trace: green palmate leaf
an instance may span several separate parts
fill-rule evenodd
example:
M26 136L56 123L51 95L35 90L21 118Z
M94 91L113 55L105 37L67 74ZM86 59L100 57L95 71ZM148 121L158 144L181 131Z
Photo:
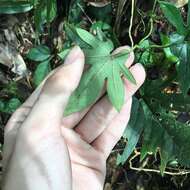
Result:
M28 54L27 53L27 58L28 58L34 61L44 61L50 57L51 55L50 49L46 46L42 45L38 46L34 48L31 48Z
M51 60L47 60L43 62L38 65L34 73L33 81L36 86L38 86L44 79L51 70L50 61Z
M185 26L181 15L179 10L176 6L171 3L163 1L160 1L160 6L165 16L172 25L176 28L178 33L182 35L186 35L187 33L186 27Z
M126 60L128 57L128 53L122 53L114 55L110 55L113 49L113 45L110 40L105 41L101 41L94 36L88 32L82 29L76 29L77 36L75 36L89 45L89 48L83 48L85 55L86 60L86 64L90 64L91 65L88 71L84 74L77 90L72 95L65 111L65 115L68 115L74 112L78 112L91 105L95 102L100 95L106 80L107 80L107 88L108 98L115 108L119 111L123 105L124 101L124 86L123 82L121 78L123 74L131 82L136 83L134 78L125 65Z
M87 72L84 74L81 80L80 84L78 88L71 97L67 106L64 114L67 115L71 114L71 113L79 111L84 109L88 106L95 102L100 95L104 84L105 76L104 69L105 65L99 64L97 64Z
M128 139L127 144L122 154L117 156L117 164L124 164L134 150L137 144L140 137L142 131L144 127L146 122L145 121L144 111L143 110L141 104L138 99L134 98L133 99L133 103L132 107L130 120L126 129L123 135L123 138Z
M33 7L31 3L27 1L6 1L4 0L0 2L0 14L11 14L22 13L30 11Z

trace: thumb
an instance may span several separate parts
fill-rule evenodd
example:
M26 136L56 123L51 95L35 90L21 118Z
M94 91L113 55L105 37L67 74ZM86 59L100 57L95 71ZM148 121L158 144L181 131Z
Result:
M76 89L80 81L81 76L84 68L84 55L80 47L76 46L71 50L71 51L67 57L63 66L56 71L55 74L51 75L47 80L42 90L41 95L42 96L51 96L52 99L52 95L54 96L58 96L67 95L67 97L70 97L71 93Z
M39 135L42 131L41 136L44 131L51 133L57 132L60 130L59 127L62 120L63 113L68 101L71 94L77 87L80 81L82 74L84 66L84 55L81 49L77 46L72 49L70 53L65 60L65 64L46 80L38 99L34 105L30 113L26 119L23 123L21 127L24 131L29 133L29 131L33 132L36 131Z

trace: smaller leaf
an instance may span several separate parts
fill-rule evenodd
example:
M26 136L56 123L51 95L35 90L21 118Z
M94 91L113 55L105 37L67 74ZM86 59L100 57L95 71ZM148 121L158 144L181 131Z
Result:
M29 60L38 61L44 61L50 57L51 55L50 49L46 46L42 45L39 46L35 47L37 48L31 48L28 54L27 53L27 58L31 59Z
M181 15L179 10L178 10L176 6L171 3L163 1L160 1L160 6L165 16L172 25L176 28L178 33L184 35L188 34L187 33L187 31L184 25L183 19Z
M35 85L36 86L37 86L41 83L51 70L50 61L51 60L47 60L43 62L38 65L34 73L33 81Z

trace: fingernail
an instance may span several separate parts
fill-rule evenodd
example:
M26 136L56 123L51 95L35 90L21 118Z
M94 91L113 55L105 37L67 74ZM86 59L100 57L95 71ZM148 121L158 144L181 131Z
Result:
M75 46L74 49L73 47L66 59L64 65L68 65L73 63L77 60L79 59L83 59L84 57L84 56L83 52L79 46Z
M136 66L144 70L145 70L144 66L140 63L137 63Z
M145 76L143 77L145 80L146 76L146 71L143 65L139 63L137 63L136 66L137 69L140 75L140 72L142 76Z

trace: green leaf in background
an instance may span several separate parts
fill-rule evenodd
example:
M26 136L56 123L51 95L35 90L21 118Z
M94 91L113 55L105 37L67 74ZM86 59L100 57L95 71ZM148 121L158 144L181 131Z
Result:
M149 108L145 102L142 102L143 108L145 114L146 120L147 121L146 126L144 130L143 137L143 145L141 151L141 160L143 160L148 153L156 154L158 151L159 149L160 151L159 152L161 157L161 164L160 168L162 175L164 171L168 162L174 159L173 155L176 155L176 151L175 153L176 148L175 141L174 143L173 137L168 134L167 129L162 126L162 123L154 116Z
M0 101L0 112L3 112L5 105L5 104L1 99Z
M33 81L35 85L36 86L37 86L41 83L51 70L50 61L51 60L45 60L45 61L39 64L36 69L34 73Z
M161 8L165 16L172 25L176 28L178 33L182 35L186 35L187 34L187 30L184 24L183 19L178 8L174 5L171 3L163 1L159 1L160 5Z
M121 155L119 154L117 158L117 164L124 164L127 160L134 150L139 140L141 134L146 122L145 121L144 111L143 110L141 104L138 99L134 98L133 97L133 102L132 107L130 120L126 129L123 135L123 138L127 139L127 144L122 154Z
M31 59L29 60L38 61L44 61L48 59L51 55L50 49L46 46L42 45L38 46L34 48L31 48L28 54L27 53L27 58Z
M80 111L93 104L97 99L100 95L107 78L107 90L109 99L115 108L119 111L123 105L124 101L124 86L123 82L121 78L123 74L129 81L135 84L135 80L131 73L125 65L125 63L128 57L128 52L121 52L113 56L111 53L113 49L113 45L110 40L102 41L98 39L94 36L88 32L82 29L77 28L76 30L77 34L84 42L88 44L91 48L83 48L84 54L85 52L86 63L91 65L90 69L84 74L78 87L71 97L64 114L67 115L71 114L71 113Z
M190 75L190 59L189 61L190 53L190 44L188 42L184 42L171 47L171 50L173 54L177 57L179 61L177 65L176 66L177 71L178 75L178 77L181 89L184 95L187 95L187 93L190 87L189 77ZM172 41L172 36L170 36L170 40Z
M43 24L48 23L48 24L53 21L56 16L57 11L56 6L56 0L41 0L41 1L36 3L34 11L34 19L36 30L38 33L42 33L43 31Z
M188 9L187 22L188 29L190 29L190 1L188 1Z
M17 98L13 98L9 100L5 102L6 101L1 101L0 99L0 112L2 112L6 113L11 114L16 111L16 110L21 104L20 100Z
M68 17L68 22L71 23L77 24L81 22L81 19L85 5L84 1L82 0L71 0L70 5Z
M146 120L142 139L141 158L142 161L145 158L147 154L156 154L159 152L161 159L160 171L161 171L162 175L164 171L168 162L176 160L184 166L189 167L190 165L189 156L190 158L190 149L188 148L190 145L189 139L190 137L190 128L188 123L182 123L178 121L174 113L172 113L174 107L171 107L172 102L168 101L168 106L167 110L162 104L164 104L163 100L164 94L158 95L161 91L161 89L155 85L155 81L152 81L152 84L148 82L145 93L146 95L148 91L152 90L152 93L147 96L143 98L142 104ZM157 83L161 86L161 80ZM175 97L173 93L171 97ZM154 91L152 89L154 85ZM175 98L174 101L175 104ZM181 101L180 104L181 106Z
M141 52L136 54L136 56L137 62L138 62L146 66L149 65L151 65L153 62L153 57L151 51L150 44L149 40L145 40L139 44L139 47L142 48L143 52L142 50Z
M57 0L47 0L46 5L46 10L47 14L46 17L47 22L49 23L54 20L55 17L57 12L56 1Z
M178 62L179 58L178 60L178 57L173 54L170 47L166 47L168 48L164 48L165 55L168 60L175 63ZM171 43L170 38L167 36L163 34L161 34L161 37L162 45L166 45Z
M112 7L111 3L107 2L109 3L103 3L105 4L101 6L97 6L98 2L94 2L94 5L93 3L89 3L88 9L87 10L87 14L91 17L89 18L94 18L96 20L102 21L107 23L110 24L111 24L113 16L112 11Z
M3 1L1 0L0 3L0 14L11 14L22 13L30 11L33 7L31 3L28 1L7 1L3 0Z
M36 33L42 33L43 29L43 25L45 22L44 16L45 14L44 15L45 5L43 3L38 3L36 6L35 10L34 8L34 20Z

